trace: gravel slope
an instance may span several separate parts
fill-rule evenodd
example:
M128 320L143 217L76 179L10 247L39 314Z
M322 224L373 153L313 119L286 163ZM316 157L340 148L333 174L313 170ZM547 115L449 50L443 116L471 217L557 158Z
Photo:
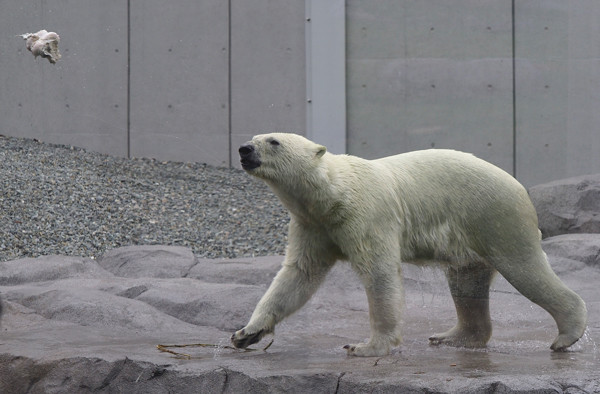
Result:
M149 244L177 245L190 247L199 257L234 257L275 254L283 254L286 240L288 215L277 199L263 183L236 169L218 168L198 163L159 162L151 159L125 159L86 151L80 148L42 143L36 140L0 136L0 262L22 257L57 254L84 256L100 256L105 250L121 246Z

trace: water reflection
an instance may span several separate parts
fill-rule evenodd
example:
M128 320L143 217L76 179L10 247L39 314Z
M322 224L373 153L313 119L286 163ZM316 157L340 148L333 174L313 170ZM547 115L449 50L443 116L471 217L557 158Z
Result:
M482 376L488 373L498 372L500 368L498 364L492 361L489 352L482 350L466 350L462 351L457 351L455 355L457 359L456 365L457 369L461 371L465 377L477 377Z

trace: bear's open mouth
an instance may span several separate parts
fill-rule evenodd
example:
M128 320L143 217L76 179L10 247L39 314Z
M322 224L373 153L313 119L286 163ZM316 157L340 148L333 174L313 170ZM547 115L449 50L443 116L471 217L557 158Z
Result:
M252 170L260 166L261 164L259 160L255 160L244 158L240 160L242 168L245 170Z

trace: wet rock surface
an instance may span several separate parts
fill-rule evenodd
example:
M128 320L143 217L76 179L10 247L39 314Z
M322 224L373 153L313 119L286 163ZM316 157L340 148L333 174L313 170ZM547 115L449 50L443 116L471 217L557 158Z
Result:
M441 270L404 265L406 296L403 345L381 358L347 358L343 345L367 339L369 332L368 308L364 289L347 264L339 263L313 298L300 311L277 327L273 345L263 352L269 338L254 346L258 351L237 351L226 348L232 331L243 326L280 265L281 257L218 259L195 258L185 247L143 246L113 249L99 259L51 256L0 262L0 287L5 311L0 328L0 392L127 392L131 393L198 392L347 392L392 392L491 393L528 392L549 393L600 392L600 290L600 267L593 261L594 248L600 248L600 240L592 235L578 234L545 239L544 247L557 274L586 300L590 318L587 334L567 353L553 353L548 349L557 331L551 316L519 294L501 277L494 282L490 303L495 333L486 349L476 350L428 345L428 336L449 328L455 323L455 311ZM218 348L192 347L172 349L193 356L188 360L157 351L156 344L192 344L196 343L217 344Z

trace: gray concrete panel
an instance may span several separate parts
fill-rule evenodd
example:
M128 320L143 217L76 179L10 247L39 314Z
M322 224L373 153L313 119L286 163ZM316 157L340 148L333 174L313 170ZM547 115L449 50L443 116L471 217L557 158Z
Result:
M568 3L560 1L529 1L515 4L515 30L516 128L517 178L528 185L545 182L565 176L564 172L566 159L562 152L567 142L567 86L568 64L567 60L568 26Z
M330 0L326 2L319 0L306 0L306 37L307 113L306 136L317 143L325 145L330 153L341 154L346 153L346 100L345 89L346 85L345 22L345 0Z
M74 145L101 152L117 155L127 155L126 105L127 101L127 28L126 5L123 1L63 0L40 2L3 2L0 17L0 54L0 133L21 137L37 138L49 142ZM42 29L56 32L62 37L59 47L62 57L55 66L40 57L36 59L26 50L25 43L17 34L32 33Z
M347 71L348 139L349 153L372 158L425 148L450 148L472 152L512 173L512 47L510 2L461 0L428 2L400 2L388 0L368 1L348 1L347 8Z
M592 1L543 1L517 2L515 12L516 83L517 155L517 177L527 186L556 179L600 171L600 134L598 127L600 120L600 95L596 87L600 78L600 49L598 43L600 12L600 3Z
M425 1L395 0L347 0L347 28L348 40L353 42L347 51L350 58L433 58L466 59L510 56L511 12L511 1L485 0L429 0Z
M306 127L306 88L305 69L304 2L295 0L257 0L253 1L241 0L231 0L231 122L232 162L235 168L238 162L237 147L255 134L273 132L292 132L304 135Z
M228 34L228 2L220 0L186 0L175 3L156 0L131 0L131 126L131 156L147 156L165 160L204 162L220 166L229 166L228 93L228 59L229 55Z
M572 57L569 66L569 84L567 93L568 99L568 142L566 146L566 155L567 159L565 172L567 176L574 176L584 174L600 173L600 90L598 86L600 79L600 58L576 59ZM579 37L588 37L586 40L592 53L594 47L599 47L597 39L600 35L592 36L584 33ZM600 18L600 9L596 9L596 23Z

